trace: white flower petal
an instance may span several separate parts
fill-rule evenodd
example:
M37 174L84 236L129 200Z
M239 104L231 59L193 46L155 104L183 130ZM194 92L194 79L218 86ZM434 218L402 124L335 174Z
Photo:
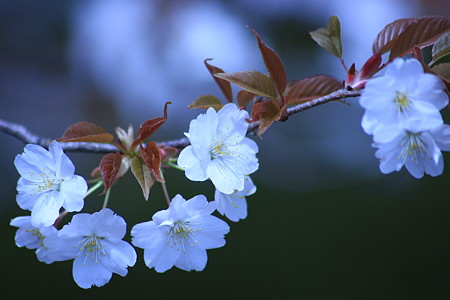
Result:
M107 255L102 261L103 266L108 270L114 273L118 274L122 276L126 276L128 272L127 266L134 266L137 256L135 251L133 247L125 241L120 240L112 242L110 241L105 241L104 244L106 249Z
M60 193L62 198L64 199L63 206L66 210L70 212L79 211L83 208L84 204L84 197L87 191L87 184L83 177L75 175L69 180L65 180L61 183L60 188Z
M53 141L49 148L49 151L52 155L54 159L55 163L55 167L56 177L62 179L69 179L74 175L75 169L74 165L71 161L63 151L61 146L58 142L54 141Z
M183 252L179 249L166 245L158 252L150 250L152 249L147 249L144 253L144 258L146 265L150 268L154 268L157 272L161 273L166 271L172 268Z
M248 112L244 110L240 110L235 104L229 103L222 107L218 113L218 118L220 121L217 126L217 133L221 133L225 136L234 141L238 142L244 138L247 132L248 127L249 123L245 120L249 118Z
M234 190L242 190L244 187L244 175L239 172L239 166L234 165L235 160L231 159L215 158L209 165L207 170L207 174L213 183L216 188L220 191L227 194L234 192Z
M104 285L109 282L112 276L112 272L108 271L102 264L96 262L92 259L87 259L83 256L79 256L74 259L73 268L73 276L76 283L81 287L85 289L91 288L94 285L100 287Z
M204 181L208 179L206 172L207 166L210 160L199 160L193 152L193 146L189 146L184 149L180 152L177 162L181 168L185 169L186 175L190 180L195 181Z
M201 271L205 268L207 261L207 254L205 250L200 248L194 247L187 247L186 252L176 261L175 266L183 270L188 271L194 270L197 271Z
M31 221L32 225L36 227L41 225L45 226L49 226L53 224L59 215L59 210L62 206L63 200L59 195L59 192L55 191L49 192L44 194L38 199L32 210L31 215Z
M228 219L232 221L237 222L241 219L245 219L247 216L247 204L245 196L237 196L236 193L230 194L224 194L217 190L216 189L215 196L215 200L218 204L217 209L220 214L225 215Z

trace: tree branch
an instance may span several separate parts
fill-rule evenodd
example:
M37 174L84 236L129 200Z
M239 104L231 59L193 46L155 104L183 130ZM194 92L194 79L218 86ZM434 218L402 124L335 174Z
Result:
M36 144L46 148L50 145L52 139L39 136L32 133L24 126L20 124L13 123L0 119L0 131L12 136L27 144ZM287 115L290 116L298 113L329 102L351 97L357 97L361 95L361 91L357 90L349 91L345 89L340 89L328 95L291 107L287 109ZM61 144L65 152L105 153L116 152L120 150L114 145L101 143L77 142L66 142ZM182 138L176 140L161 142L157 144L164 146L169 146L181 149L189 145L190 143L188 138ZM259 121L249 124L247 134L251 133L257 130L259 126Z

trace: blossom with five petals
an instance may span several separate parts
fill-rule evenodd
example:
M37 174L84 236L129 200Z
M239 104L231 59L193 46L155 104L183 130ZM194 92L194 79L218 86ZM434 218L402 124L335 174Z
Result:
M413 119L441 120L440 110L444 108L448 103L448 97L444 90L446 89L441 79L433 74L424 73L423 68L419 61L415 59L407 59L397 58L387 66L384 76L377 77L369 80L364 89L360 98L360 104L365 110L361 125L364 130L367 134L376 134L376 130L384 127L398 124Z
M45 239L44 244L48 249L48 255L55 261L61 261L74 259L73 266L73 276L76 283L81 287L87 289L94 285L99 287L104 285L110 281L113 272L125 277L128 272L127 267L135 264L137 255L133 247L127 242L122 240L126 232L126 221L121 217L114 214L112 210L105 208L100 211L93 214L80 213L73 216L71 222L63 227L59 232L57 236L53 236Z
M244 180L245 176L255 172L259 167L256 155L258 148L255 142L245 136L248 128L248 114L245 110L240 110L234 103L228 103L218 113L210 107L205 114L198 115L197 119L191 121L189 131L186 135L189 138L191 145L182 150L178 159L178 165L185 170L185 174L190 180L197 181L204 181L209 178L220 192L231 194L236 190L240 191L244 189Z
M41 146L30 144L26 145L23 153L16 156L14 163L18 171L21 176L18 181L17 190L18 191L17 200L18 205L23 209L31 211L31 224L36 227L41 226L49 226L53 224L59 215L60 208L64 207L68 212L79 211L84 207L84 197L87 191L87 184L83 177L74 174L75 168L72 162L64 153L59 143L54 141L50 146L48 151Z
M425 173L435 177L442 174L444 165L441 150L450 151L450 126L442 123L436 124L423 120L417 120L413 119L401 126L390 127L380 131L374 137L374 147L379 148L374 155L380 159L380 170L384 174L400 170L404 165L409 173L416 178L421 178Z
M174 266L187 271L194 270L199 271L203 270L206 265L207 257L206 249L218 248L224 246L225 242L224 235L229 232L229 226L223 221L211 214L216 208L215 202L208 202L205 196L198 195L189 200L185 200L181 195L176 195L172 200L168 209L157 212L153 216L152 221L141 223L134 226L131 231L132 239L132 243L137 247L144 248L144 258L146 265L150 268L154 268L158 272L164 272Z

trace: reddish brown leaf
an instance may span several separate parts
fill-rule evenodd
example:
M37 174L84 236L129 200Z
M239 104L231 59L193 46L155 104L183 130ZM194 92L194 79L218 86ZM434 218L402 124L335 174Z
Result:
M220 73L215 75L215 76L223 79L235 84L243 89L255 94L268 98L276 98L275 86L273 80L267 75L261 73L257 71L240 71L242 72L228 73Z
M225 73L222 69L214 66L208 63L208 61L213 60L209 58L204 61L205 64L208 70L212 76L227 100L231 103L233 101L232 88L230 83L220 78L214 76L215 74L220 73Z
M431 68L432 72L439 76L442 80L449 82L450 80L450 63L441 63L437 65L436 65Z
M385 26L378 34L372 46L373 53L381 52L379 54L383 54L387 52L392 48L393 44L402 32L410 25L418 20L417 18L406 18L404 19L400 19L393 22Z
M218 98L212 95L202 95L189 105L188 108L195 108L206 109L210 107L212 107L217 111L221 109L224 106Z
M104 181L104 190L102 194L103 194L113 185L115 181L120 168L122 159L121 160L121 155L120 151L115 153L111 153L107 154L101 159L99 169L100 167L101 174Z
M140 150L140 152L145 164L148 168L154 177L160 182L164 182L164 179L161 173L161 157L159 149L156 143L154 142L149 142L144 149L141 145Z
M177 148L169 146L159 146L158 145L161 159L161 161L166 161L170 160L174 158L178 155L179 151Z
M432 44L443 34L450 30L450 17L424 17L411 24L398 36L393 45L391 50L389 59L390 61L397 57L400 57L405 55L411 53L414 46L421 48L427 47Z
M62 142L82 142L105 143L112 143L114 138L111 134L107 133L104 129L92 123L85 121L84 121L73 124L67 128L62 137L57 139L57 141Z
M237 103L239 107L244 108L245 108L256 95L253 93L249 92L245 90L242 90L238 92L237 97Z
M378 52L372 56L368 59L361 69L359 76L360 79L367 79L371 77L380 70L379 69L379 68L381 64L382 60L381 54Z
M280 95L284 95L284 91L286 87L286 75L283 64L282 64L281 60L276 52L272 49L266 45L264 43L257 32L253 29L247 26L254 34L257 38L258 44L263 60L268 71L273 80L275 81L277 89Z
M136 146L140 144L145 140L151 136L160 126L162 126L167 119L167 108L168 104L171 104L171 102L166 102L164 108L164 115L165 116L145 121L146 122L142 123L137 133L136 138L132 144L131 149L132 150L134 150Z
M252 121L260 121L260 123L257 134L260 137L274 122L279 120L284 109L285 108L281 109L278 102L274 99L268 99L270 100L256 102L252 107Z
M288 85L287 94L288 104L296 104L306 102L314 99L319 97L327 95L341 88L342 88L342 83L334 78L329 76L319 75L292 82Z

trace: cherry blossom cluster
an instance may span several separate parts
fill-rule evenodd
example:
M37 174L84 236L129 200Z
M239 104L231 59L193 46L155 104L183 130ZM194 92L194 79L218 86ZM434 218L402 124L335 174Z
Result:
M371 79L367 83L360 99L360 104L365 110L361 125L364 131L368 134L373 135L374 145L377 150L375 155L380 161L380 171L385 174L400 170L404 166L414 178L422 178L424 173L434 176L442 175L443 169L443 160L441 151L450 151L450 126L444 123L440 111L449 104L449 100L444 85L441 79L433 74L425 73L421 64L417 59L412 58L408 59L397 58L386 67L385 75Z
M129 268L135 265L137 258L136 248L142 249L145 266L158 272L164 272L174 267L188 271L202 271L207 265L207 250L223 247L230 228L220 215L234 222L247 218L247 197L255 193L256 188L250 176L259 168L257 144L246 135L253 131L260 137L274 122L287 121L291 115L331 101L360 96L360 104L365 110L361 124L364 131L372 137L381 172L386 174L406 168L413 177L420 178L425 174L437 176L443 173L443 151L450 151L450 126L444 122L440 111L449 105L448 63L444 59L450 51L448 44L450 17L430 17L399 19L389 24L379 33L372 46L373 54L358 72L354 65L347 69L342 56L339 18L332 16L326 27L310 32L312 38L329 53L340 59L347 73L345 82L323 74L288 82L285 70L280 58L274 50L266 45L256 31L250 28L257 40L259 49L268 73L249 71L228 73L204 60L205 65L229 103L225 104L215 96L203 95L190 104L189 108L208 109L191 122L185 138L176 141L178 146L147 140L167 119L167 101L164 106L164 116L142 122L135 138L132 126L127 131L117 128L117 143L113 135L93 123L81 122L71 125L61 138L43 146L27 144L22 154L17 155L14 163L20 175L17 185L17 202L20 208L30 211L31 215L15 217L10 224L17 228L15 240L17 246L35 250L38 261L48 264L58 261L73 260L73 279L82 288L105 285L111 280L113 273L126 277ZM151 219L132 225L130 243L124 240L127 233L127 222L107 206L111 188L130 168L138 182L147 201L152 185L160 183L169 208L154 213ZM87 181L75 173L75 168L59 142L78 142L112 146L91 174L94 178ZM186 200L180 193L171 198L168 193L163 173L169 167L183 171L189 180L199 182L210 180L215 187L214 199L209 199L201 194ZM86 198L103 185L105 201L101 210L91 214L82 212ZM428 64L423 61L422 48L432 45L432 61ZM236 84L240 89L234 101L231 84ZM388 63L382 65L382 56L390 51ZM62 221L70 212L73 217L68 223ZM373 78L383 69L385 74ZM28 139L26 143L34 143L35 139ZM10 128L6 128L8 133L15 131ZM30 135L16 134L21 138ZM414 57L405 59L406 54Z
M227 104L218 112L211 108L191 122L188 135L191 144L182 151L178 159L179 168L184 169L187 177L195 182L211 179L217 190L214 201L208 201L204 195L198 195L186 201L179 193L170 202L168 209L156 212L150 221L137 224L131 229L132 245L143 249L145 264L160 273L175 267L188 271L205 269L207 261L207 249L219 248L225 245L225 235L230 231L227 223L211 214L216 210L234 222L247 217L247 206L245 197L254 193L257 189L248 175L259 169L256 155L258 148L255 142L246 137L248 113L240 109L234 104ZM12 226L18 227L15 238L17 246L35 250L38 260L48 264L58 261L73 260L73 277L78 286L85 288L104 285L110 281L113 273L126 276L130 267L135 265L137 253L131 244L123 240L126 234L126 221L107 207L93 214L83 213L74 214L71 221L58 230L62 218L69 212L80 212L84 206L84 200L99 184L88 189L85 178L74 174L76 168L55 140L47 150L40 146L30 144L25 147L24 152L16 156L15 165L19 173L17 202L22 209L31 211L31 216L20 216L11 221Z

